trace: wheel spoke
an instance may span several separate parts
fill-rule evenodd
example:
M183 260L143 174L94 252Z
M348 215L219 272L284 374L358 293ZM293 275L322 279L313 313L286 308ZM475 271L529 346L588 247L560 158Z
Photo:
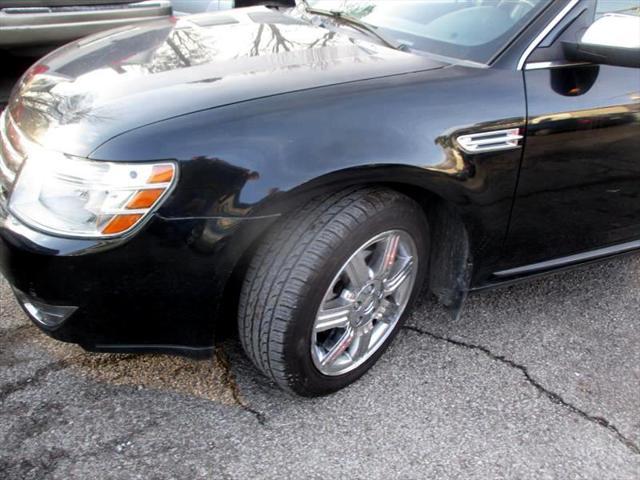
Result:
M360 287L366 284L372 277L372 273L365 259L365 252L362 251L355 254L345 267L344 271L353 286Z
M385 280L384 283L385 294L390 295L394 294L406 280L410 278L412 274L414 266L414 262L412 258L408 258L398 272L391 277Z
M334 364L337 359L347 350L353 341L355 337L355 331L351 328L347 328L346 332L343 335L340 339L331 349L324 357L321 362L323 367L329 367Z
M384 248L383 253L378 263L376 270L376 276L383 279L388 275L396 261L400 242L400 235L393 233L386 238L383 244Z
M355 361L356 361L363 357L368 353L370 346L371 340L373 333L373 327L369 331L357 337L357 343L355 351L352 355Z
M317 333L337 328L346 328L349 324L349 316L352 311L352 307L353 303L348 303L340 302L342 304L331 307L321 309L317 317L315 325L315 330Z
M387 323L391 320L395 319L399 306L387 299L386 299L381 302L381 310L380 321Z

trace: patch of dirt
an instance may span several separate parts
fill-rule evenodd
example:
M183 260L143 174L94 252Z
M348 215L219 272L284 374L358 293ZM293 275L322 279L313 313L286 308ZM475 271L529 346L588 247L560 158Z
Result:
M227 404L235 404L235 385L229 384L226 366L216 357L210 359L198 360L176 356L157 354L115 354L86 352L77 346L59 342L39 333L32 337L35 345L44 349L57 359L64 360L70 369L94 380L115 385L126 385L152 389L173 391Z
M156 354L111 354L86 352L76 345L62 343L48 337L31 324L17 304L5 280L0 277L0 358L4 368L35 358L42 358L43 353L55 360L64 361L65 368L96 381L117 385L127 385L143 388L177 392L226 404L238 404L238 393L233 376L229 372L229 366L217 355L210 359L197 360L176 356Z

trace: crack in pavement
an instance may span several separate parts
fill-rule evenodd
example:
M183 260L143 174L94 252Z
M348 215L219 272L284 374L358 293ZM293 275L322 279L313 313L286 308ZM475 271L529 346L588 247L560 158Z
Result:
M237 405L247 412L255 416L260 425L265 425L267 422L266 416L261 412L253 408L243 399L234 375L231 370L230 362L226 354L221 346L218 346L215 350L215 356L223 370L223 376L221 379L221 383L226 386L230 391L233 399Z
M36 370L33 374L28 377L18 381L0 386L0 402L3 402L6 398L12 394L23 390L31 386L36 386L50 374L67 368L68 364L68 359L63 359L48 364Z
M402 329L430 337L435 340L442 341L463 348L481 352L493 360L501 363L518 370L523 374L527 382L552 402L565 408L589 422L605 428L620 442L633 453L640 455L640 447L631 440L621 433L617 427L607 419L600 416L595 416L588 413L566 400L559 394L546 388L533 378L529 372L527 367L505 357L494 353L486 347L465 342L438 335L414 326L404 325Z

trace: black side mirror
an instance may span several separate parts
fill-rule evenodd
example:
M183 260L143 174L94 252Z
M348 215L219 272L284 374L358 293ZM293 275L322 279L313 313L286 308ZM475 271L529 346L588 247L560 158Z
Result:
M582 62L587 62L626 67L640 68L640 16L615 14L608 14L594 22L587 30L579 43L563 42L566 57L571 61Z

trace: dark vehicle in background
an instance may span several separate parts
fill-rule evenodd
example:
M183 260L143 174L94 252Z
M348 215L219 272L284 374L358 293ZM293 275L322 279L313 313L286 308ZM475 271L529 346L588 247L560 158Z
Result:
M0 267L32 321L52 337L96 351L165 351L198 355L213 351L216 326L237 321L241 343L254 364L279 386L302 395L328 394L356 380L377 361L394 337L423 285L456 314L469 293L640 249L640 14L635 1L571 0L309 1L287 11L256 7L156 21L102 33L69 44L33 66L16 87L0 124Z
M172 12L170 0L0 0L0 49L12 49L28 47L59 45L96 32L130 24L168 17Z

